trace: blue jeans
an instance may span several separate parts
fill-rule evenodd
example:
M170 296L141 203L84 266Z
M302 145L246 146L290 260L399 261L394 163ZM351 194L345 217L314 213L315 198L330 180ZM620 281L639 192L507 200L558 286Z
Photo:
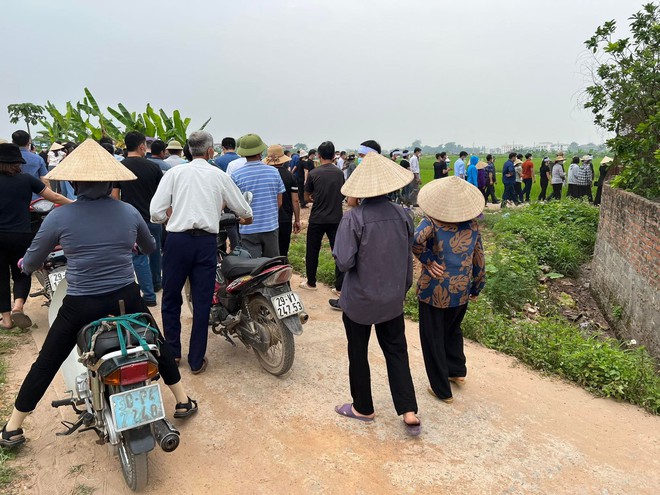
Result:
M143 299L147 302L152 302L156 301L156 296L154 291L151 271L149 263L149 256L143 254L137 255L133 254L133 264L135 272L142 295Z
M161 252L162 244L162 230L163 226L161 224L147 223L149 229L156 242L156 248L154 252L149 255L149 263L152 276L153 286L154 290L162 287L162 256Z

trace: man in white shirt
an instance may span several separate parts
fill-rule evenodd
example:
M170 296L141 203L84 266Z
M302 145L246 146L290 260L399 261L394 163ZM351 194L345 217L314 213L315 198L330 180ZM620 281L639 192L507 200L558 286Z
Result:
M343 171L343 168L347 155L346 151L342 151L339 153L339 157L336 162L336 165L338 169Z
M166 229L168 233L163 256L163 294L161 307L164 335L178 363L181 359L180 322L182 298L181 293L186 279L190 279L194 311L188 359L193 374L203 373L207 366L206 354L209 315L215 283L215 272L217 260L216 239L219 229L219 221L225 205L239 216L241 224L250 224L252 220L252 209L230 177L208 162L214 155L212 135L203 131L196 131L189 136L188 143L193 159L190 163L182 167L174 167L163 176L150 204L151 220L156 223L167 223Z
M413 182L411 183L410 196L410 202L413 206L417 206L417 197L421 184L420 168L419 159L422 151L420 147L416 147L410 160L410 171L413 172L414 176Z
M457 159L454 166L455 175L465 180L466 176L466 170L465 159L468 155L466 151L461 151L459 155L459 159Z

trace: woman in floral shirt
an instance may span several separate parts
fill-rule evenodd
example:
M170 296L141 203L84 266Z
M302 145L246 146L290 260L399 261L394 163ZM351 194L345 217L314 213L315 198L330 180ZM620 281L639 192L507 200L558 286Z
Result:
M479 226L475 219L484 209L483 195L476 187L456 177L433 180L420 191L419 204L426 215L416 230L413 248L413 253L423 265L418 285L420 339L431 393L445 402L453 402L450 382L463 383L467 373L461 325L467 309L468 301L475 301L485 284L485 259Z

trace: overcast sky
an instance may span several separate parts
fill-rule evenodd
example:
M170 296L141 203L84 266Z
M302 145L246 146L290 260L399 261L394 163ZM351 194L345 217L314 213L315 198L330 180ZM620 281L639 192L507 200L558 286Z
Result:
M192 118L191 131L212 116L208 129L218 142L223 136L259 133L267 143L315 145L328 138L341 147L352 147L367 139L378 139L385 148L410 144L415 138L430 146L453 141L467 146L541 142L602 142L605 137L592 123L590 113L580 109L579 95L585 84L583 65L589 58L582 43L606 20L615 19L621 28L628 27L628 17L640 9L643 1L631 0L406 0L219 0L157 1L24 0L2 3L4 65L0 75L0 137L8 138L17 127L8 122L7 104L25 102L62 104L83 99L83 87L88 87L104 107L122 102L131 110L143 111L147 103L169 112L175 109Z

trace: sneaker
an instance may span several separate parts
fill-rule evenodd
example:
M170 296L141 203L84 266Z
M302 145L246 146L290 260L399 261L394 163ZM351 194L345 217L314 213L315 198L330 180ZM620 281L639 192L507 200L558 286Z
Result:
M338 311L342 311L342 309L339 304L339 300L337 299L331 299L328 301L331 308L332 309Z
M314 291L318 290L316 286L313 286L309 285L307 281L305 281L299 284L299 286L300 288L308 290Z
M157 306L157 301L155 300L153 301L145 301L146 306L151 307L153 307Z

